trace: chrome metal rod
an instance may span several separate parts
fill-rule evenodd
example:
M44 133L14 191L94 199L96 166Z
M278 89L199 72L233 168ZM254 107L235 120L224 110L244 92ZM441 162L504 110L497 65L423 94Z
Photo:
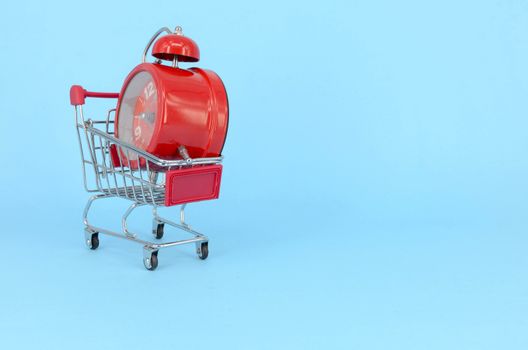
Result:
M161 33L165 32L168 34L172 34L171 30L170 29L166 27L163 27L157 31L151 38L148 43L143 52L142 60L142 64L146 62L146 56L148 52L148 51L155 40Z
M149 153L130 144L124 142L94 127L86 126L87 132L97 135L101 136L111 142L118 145L124 149L132 151L152 162L160 166L166 167L181 166L199 164L212 164L219 163L223 160L223 156L206 158L192 158L190 162L185 160L165 160L155 156Z
M129 206L129 207L122 217L122 230L125 235L128 236L136 237L136 234L131 233L128 229L127 220L132 211L138 207L144 205L144 204L136 202Z
M97 195L92 196L88 199L87 203L83 212L83 222L85 226L90 226L88 219L88 214L93 202L99 199L113 197L113 195L109 194L99 194Z
M162 217L158 215L157 210L156 208L153 208L153 213L154 219L167 224L174 227L190 233L198 237L205 237L205 235L204 235L199 232L198 232L191 228L192 227L184 222L184 224L179 224L172 221L168 219Z

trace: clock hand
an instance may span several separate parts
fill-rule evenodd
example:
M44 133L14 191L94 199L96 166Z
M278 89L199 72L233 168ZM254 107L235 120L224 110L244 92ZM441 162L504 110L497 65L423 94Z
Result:
M133 117L135 118L145 120L151 123L151 125L154 121L155 117L155 112L145 112Z

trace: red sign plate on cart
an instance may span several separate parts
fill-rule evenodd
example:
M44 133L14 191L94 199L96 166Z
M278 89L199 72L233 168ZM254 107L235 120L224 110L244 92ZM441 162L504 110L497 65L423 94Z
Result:
M204 200L217 199L219 194L222 170L222 165L210 165L208 166L202 166L184 169L173 170L166 172L166 188L165 205L169 206Z

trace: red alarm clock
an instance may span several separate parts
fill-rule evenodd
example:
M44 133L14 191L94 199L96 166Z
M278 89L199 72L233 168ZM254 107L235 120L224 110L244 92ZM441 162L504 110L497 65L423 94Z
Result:
M200 57L199 48L193 40L183 35L181 28L177 27L174 33L166 28L161 29L152 38L145 49L142 63L135 67L126 79L119 95L115 121L116 125L115 129L116 137L126 142L163 159L176 159L182 157L179 151L183 145L191 158L216 157L221 155L228 128L228 100L226 90L220 77L212 71L199 68L182 69L178 67L178 62L197 62ZM153 43L152 54L157 60L153 63L146 63L146 55ZM161 61L170 61L171 65L164 65ZM156 40L163 31L168 33Z

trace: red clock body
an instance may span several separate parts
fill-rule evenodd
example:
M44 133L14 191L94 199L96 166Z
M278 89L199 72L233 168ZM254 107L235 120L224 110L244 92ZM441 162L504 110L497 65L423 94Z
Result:
M184 145L191 158L214 157L221 155L227 132L229 115L227 94L219 75L211 71L198 68L182 69L155 63L141 63L127 77L121 91L117 107L115 132L117 138L164 159L177 159L181 157L178 151L179 146Z

